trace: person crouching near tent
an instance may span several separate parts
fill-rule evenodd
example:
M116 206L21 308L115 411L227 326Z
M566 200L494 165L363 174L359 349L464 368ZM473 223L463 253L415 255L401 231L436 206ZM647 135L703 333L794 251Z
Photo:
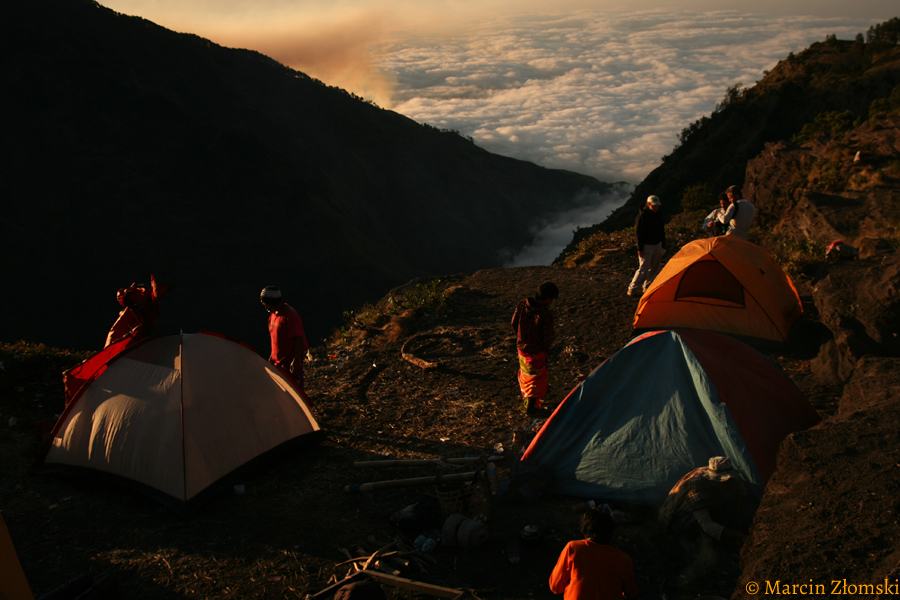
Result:
M541 409L542 403L547 394L549 375L547 365L547 357L555 335L554 321L550 306L560 293L557 286L551 282L546 282L540 285L537 296L520 301L515 309L511 324L516 336L516 342L519 360L518 380L523 400L522 408L527 413L533 413Z
M746 540L746 534L742 532L747 526L746 516L748 488L732 465L730 457L710 457L708 466L694 469L679 480L670 492L659 511L658 517L661 524L678 535L682 548L687 552L690 562L695 562L703 557L691 556L698 550L710 549L711 540L741 543ZM707 552L712 563L721 556L720 551Z
M556 594L564 594L564 600L618 600L624 597L631 599L639 597L639 590L636 583L632 559L626 554L611 545L614 523L613 517L605 507L595 507L582 515L581 532L585 539L568 542L560 555L550 577L549 584L551 591Z
M721 192L718 197L719 207L713 210L704 220L702 226L702 230L706 233L708 238L724 235L729 227L724 220L724 216L729 208L730 203L726 192Z
M659 270L661 258L665 252L666 244L663 216L659 213L661 202L658 196L650 195L637 218L635 224L639 262L639 266L625 294L632 297L639 290L643 292L649 287Z
M271 339L271 350L269 362L283 369L293 377L300 389L304 391L304 368L303 363L308 347L301 319L297 311L283 300L281 290L274 286L267 286L262 291L259 298L269 313L268 326Z

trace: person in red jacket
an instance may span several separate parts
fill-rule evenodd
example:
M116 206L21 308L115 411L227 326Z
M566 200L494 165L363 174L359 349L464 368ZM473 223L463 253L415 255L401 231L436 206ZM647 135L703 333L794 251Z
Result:
M513 315L511 324L516 336L519 365L518 380L523 400L523 410L530 414L540 410L542 402L547 393L549 376L547 368L547 354L551 346L555 334L553 316L549 307L559 294L557 286L551 282L546 282L539 287L538 294L533 298L528 298L519 302Z
M304 390L304 374L303 363L308 347L301 319L297 311L283 300L280 289L274 286L268 286L260 293L260 300L270 314L268 321L268 327L271 339L271 350L269 362L278 366L291 374L300 389Z
M635 579L633 562L630 557L610 544L614 527L613 517L605 507L596 507L582 515L581 531L586 539L569 542L563 550L550 577L549 584L551 591L556 594L564 594L564 600L619 600L623 597L633 599L638 597L639 591Z

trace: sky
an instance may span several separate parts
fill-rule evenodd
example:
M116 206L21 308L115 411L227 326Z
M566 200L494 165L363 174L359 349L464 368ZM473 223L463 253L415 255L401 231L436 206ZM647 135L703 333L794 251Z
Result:
M330 85L336 85L415 120L460 132L488 151L597 177L601 181L637 184L671 152L683 127L714 110L730 85L752 86L781 60L832 34L845 40L899 14L895 0L757 0L753 3L731 0L541 0L185 0L100 0L103 5L125 14L141 16L172 30L197 34L224 46L254 49ZM604 205L624 201L625 188L601 201Z

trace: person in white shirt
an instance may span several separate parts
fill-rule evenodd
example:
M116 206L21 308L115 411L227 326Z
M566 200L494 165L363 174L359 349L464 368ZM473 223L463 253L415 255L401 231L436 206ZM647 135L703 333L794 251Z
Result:
M750 202L743 198L741 189L737 185L732 185L726 191L729 199L732 203L723 217L724 222L728 224L729 228L726 235L735 235L746 240L748 237L750 228L755 216L755 208Z

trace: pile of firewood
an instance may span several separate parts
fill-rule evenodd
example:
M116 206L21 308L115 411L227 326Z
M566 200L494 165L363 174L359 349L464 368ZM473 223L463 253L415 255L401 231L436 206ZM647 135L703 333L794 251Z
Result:
M395 576L413 567L421 573L428 573L427 563L437 564L437 559L433 556L411 547L398 537L391 542L380 547L372 535L364 540L358 541L354 548L350 549L339 547L338 551L349 559L335 565L338 570L342 567L349 565L347 576L359 571L376 570ZM339 580L337 572L332 577L333 582Z

